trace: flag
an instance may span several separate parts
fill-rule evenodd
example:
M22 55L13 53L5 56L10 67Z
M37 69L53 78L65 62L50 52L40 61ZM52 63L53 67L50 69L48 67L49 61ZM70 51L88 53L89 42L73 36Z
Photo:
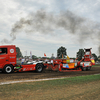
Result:
M30 50L30 57L32 60L32 52Z
M67 54L67 59L70 59L68 55Z
M46 54L44 53L45 58L46 56Z

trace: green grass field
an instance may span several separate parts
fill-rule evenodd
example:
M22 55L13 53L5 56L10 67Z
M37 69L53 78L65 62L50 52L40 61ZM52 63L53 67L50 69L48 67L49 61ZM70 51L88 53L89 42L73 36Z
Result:
M91 67L100 67L100 64L96 64Z
M100 98L100 75L89 75L87 76L81 76L69 78L60 79L47 81L36 82L22 83L13 84L5 85L1 85L0 88L0 100L99 100Z

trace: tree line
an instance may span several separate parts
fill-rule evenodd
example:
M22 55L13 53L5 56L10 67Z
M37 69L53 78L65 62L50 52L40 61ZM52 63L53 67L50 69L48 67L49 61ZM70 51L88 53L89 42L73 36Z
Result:
M58 48L57 51L57 58L59 59L63 58L67 58L67 49L64 47L62 46ZM82 57L84 57L84 52L85 54L84 49L79 49L79 50L76 54L76 58L72 58L74 59L78 58L79 61L80 59L81 61ZM18 58L23 57L22 53L21 52L19 47L16 47L17 57ZM100 61L100 56L96 57L98 56L94 53L91 55L93 56L95 61ZM36 55L32 55L32 59L38 58L42 58L41 57L37 57ZM54 58L52 55L51 58Z

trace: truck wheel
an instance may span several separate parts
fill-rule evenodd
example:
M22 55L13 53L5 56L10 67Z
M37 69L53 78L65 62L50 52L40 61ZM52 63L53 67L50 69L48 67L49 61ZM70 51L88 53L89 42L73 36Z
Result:
M41 72L43 71L43 64L40 64L40 63L36 65L36 72L40 73Z
M86 67L82 67L82 71L86 71Z
M12 72L13 72L13 66L11 65L6 65L3 70L3 72L7 73L8 74Z
M91 68L91 66L87 67L87 68L88 72Z

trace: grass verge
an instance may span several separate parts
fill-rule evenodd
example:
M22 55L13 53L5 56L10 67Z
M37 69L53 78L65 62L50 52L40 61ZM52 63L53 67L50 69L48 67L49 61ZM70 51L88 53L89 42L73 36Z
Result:
M37 82L21 83L5 85L0 86L0 100L31 100L81 100L79 99L84 100L99 100L100 96L100 75L90 75L86 76L82 76L67 78L54 80L46 81Z
M100 67L100 64L96 64L91 67Z

